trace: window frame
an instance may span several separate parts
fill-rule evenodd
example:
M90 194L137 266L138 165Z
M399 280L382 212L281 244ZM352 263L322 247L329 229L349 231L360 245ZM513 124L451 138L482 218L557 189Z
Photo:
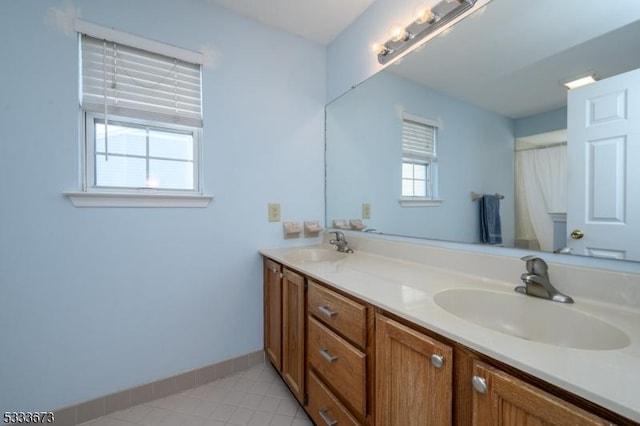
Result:
M203 136L202 117L197 125L160 120L155 118L133 117L119 115L110 107L106 119L107 124L112 121L127 125L144 126L170 132L182 133L187 132L193 135L194 152L193 163L193 189L168 189L148 187L139 188L129 187L100 187L96 185L95 178L96 156L95 119L105 120L104 113L84 108L82 104L83 89L82 82L82 70L80 70L79 99L79 113L78 122L79 126L80 164L80 190L63 192L76 207L207 207L214 197L204 194L203 177ZM204 61L204 54L101 26L81 19L75 19L74 28L78 34L80 58L82 64L82 35L104 40L156 54L195 64L200 67L200 111L202 111L202 65Z
M429 160L423 161L403 158L402 165L403 170L402 173L402 183L403 198L425 198L432 199L432 175L433 163ZM416 195L416 183L424 181L425 195ZM416 166L423 166L425 169L425 179L416 178ZM412 191L413 195L404 195L404 183L410 181L412 185ZM412 167L412 177L407 177L404 173L404 168L408 165Z
M404 132L405 126L405 122L409 121L421 125L433 128L433 154L422 159L412 158L405 156L404 136L401 136L401 154L400 195L399 204L403 207L428 207L439 206L443 201L439 198L438 187L438 166L437 155L438 135L441 125L439 122L421 117L407 112L403 112L401 122L401 126ZM407 196L403 195L403 186L405 179L403 168L405 164L418 165L426 165L425 187L426 191L426 196ZM422 179L417 179L411 178L415 188L415 182Z
M140 187L98 186L96 180L96 151L95 124L96 120L104 120L103 114L86 111L82 111L84 123L84 138L83 149L84 156L83 191L90 192L106 192L110 193L117 192L134 194L152 192L166 194L186 194L195 195L202 194L201 187L201 165L202 159L201 154L201 142L202 128L181 125L162 123L161 122L109 115L107 124L111 122L136 127L148 128L162 131L186 134L191 134L193 138L193 189L183 189L155 188L151 186Z

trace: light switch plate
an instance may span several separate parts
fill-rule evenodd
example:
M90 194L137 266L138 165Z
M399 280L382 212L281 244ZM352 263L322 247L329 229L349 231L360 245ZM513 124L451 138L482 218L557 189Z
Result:
M362 219L370 219L371 213L371 204L369 203L363 203L362 206Z
M280 204L278 203L269 203L268 206L268 218L269 222L279 222L280 220Z

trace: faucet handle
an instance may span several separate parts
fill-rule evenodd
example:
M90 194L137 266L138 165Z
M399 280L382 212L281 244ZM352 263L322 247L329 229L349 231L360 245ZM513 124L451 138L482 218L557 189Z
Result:
M335 234L337 242L338 241L343 241L345 238L344 233L340 231L331 231L330 234Z
M533 259L539 258L535 255L527 255L523 257L521 257L521 260L526 261L535 260Z
M538 275L542 276L548 273L548 266L545 261L541 258L535 255L526 255L520 259L526 262L526 268L529 273Z

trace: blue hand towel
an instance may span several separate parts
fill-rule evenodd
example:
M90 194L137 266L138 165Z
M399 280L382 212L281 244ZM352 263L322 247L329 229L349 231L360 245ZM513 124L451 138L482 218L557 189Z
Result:
M484 195L479 199L480 214L481 242L489 244L502 244L502 238L500 212L500 200L498 196L494 195Z

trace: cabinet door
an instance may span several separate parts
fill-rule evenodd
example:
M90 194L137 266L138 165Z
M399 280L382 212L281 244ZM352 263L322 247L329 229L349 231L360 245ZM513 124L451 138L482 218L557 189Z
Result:
M282 370L282 360L281 356L282 352L282 269L281 265L268 259L264 259L264 342L265 352L268 358L279 372Z
M304 356L305 302L304 277L285 268L283 272L283 295L282 299L283 307L283 315L282 319L283 325L283 342L282 347L283 351L282 358L283 363L282 374L284 379L299 402L303 403L304 395L304 383L305 371Z
M510 375L480 362L476 361L474 367L473 386L475 390L473 397L473 424L478 426L491 425L515 426L524 425L574 426L589 425L610 425L610 423L569 403L549 394Z
M376 318L376 426L409 426L442 425L450 426L452 422L452 348L408 327L378 314Z

